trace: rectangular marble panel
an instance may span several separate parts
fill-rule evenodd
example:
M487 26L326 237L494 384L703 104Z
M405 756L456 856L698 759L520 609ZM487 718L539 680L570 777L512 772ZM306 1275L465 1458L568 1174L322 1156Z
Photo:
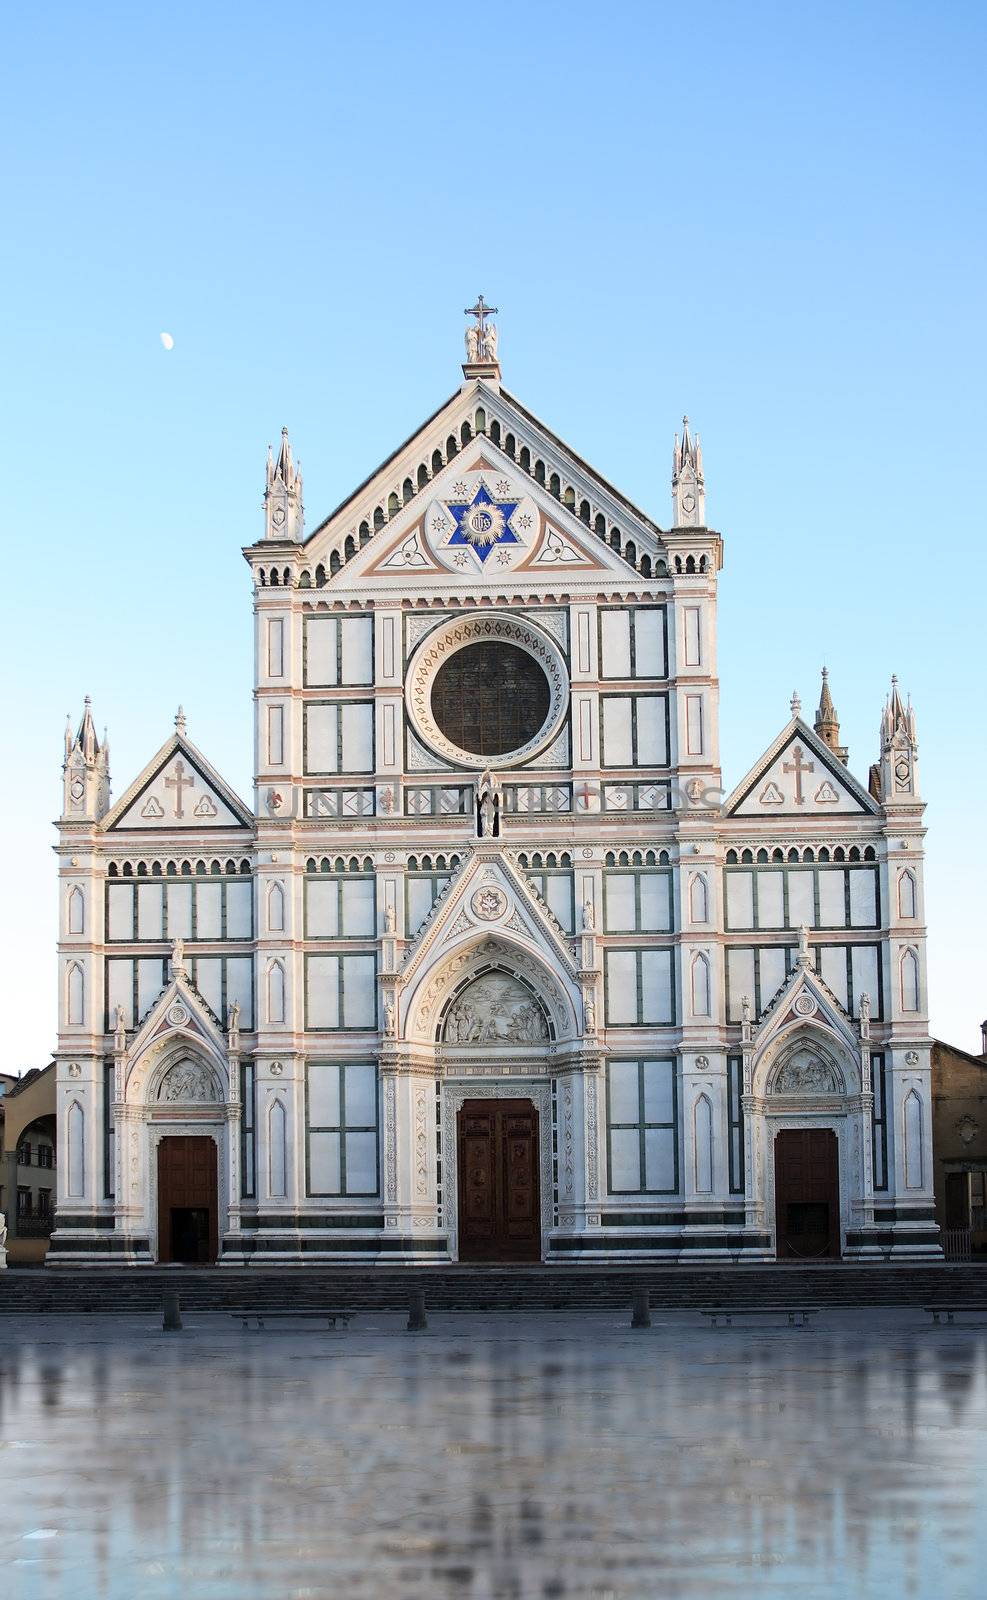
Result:
M309 773L331 773L338 771L338 716L340 708L336 705L310 704L305 707L305 771Z
M334 956L309 956L306 962L306 1009L307 1025L311 1028L333 1028L339 1026L339 977L338 958Z
M745 930L753 927L753 873L729 871L726 876L727 926L731 929Z
M844 869L822 869L818 871L819 913L821 927L844 927L846 922Z
M163 886L159 881L150 883L139 883L137 887L137 937L142 940L161 940L163 936Z
M345 685L368 685L373 683L373 659L372 620L369 616L339 619L342 672L340 680Z
M134 938L134 888L132 884L111 884L108 889L108 939L116 941L126 941Z

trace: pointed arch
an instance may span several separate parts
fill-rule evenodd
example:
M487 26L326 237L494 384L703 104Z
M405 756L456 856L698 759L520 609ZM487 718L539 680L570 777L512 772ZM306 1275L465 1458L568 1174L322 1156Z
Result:
M917 952L910 947L902 952L899 965L900 979L900 1003L903 1012L917 1012L920 1008L920 982L919 965Z
M85 1000L83 967L77 962L71 962L66 973L65 990L66 1021L69 1026L80 1026L85 1024Z
M285 969L281 959L272 959L267 965L265 979L267 1018L268 1023L283 1023L285 1019L286 990Z
M898 881L898 915L903 919L914 919L917 914L917 888L915 875L910 868L903 868L899 874Z
M702 952L694 954L691 965L691 1007L693 1016L708 1017L711 1011L711 992L710 969L708 958Z
M83 934L85 930L85 903L83 891L77 884L70 889L67 901L67 930L69 934Z
M271 1104L268 1115L268 1162L269 1194L271 1199L284 1199L287 1194L287 1116L284 1102L277 1097Z
M276 881L271 884L268 890L267 903L267 927L270 932L283 932L285 928L285 896L282 884Z
M903 1122L904 1168L905 1188L910 1189L920 1189L924 1187L924 1161L923 1157L924 1133L924 1111L922 1101L917 1089L912 1088L905 1097L902 1110Z
M689 892L689 900L690 920L695 923L706 923L709 919L709 898L707 878L701 873L694 873L690 879Z
M697 1194L708 1194L713 1192L713 1110L711 1100L705 1093L701 1093L695 1101L693 1111L694 1175L695 1190Z
M67 1169L66 1192L69 1197L84 1197L86 1168L85 1157L85 1113L79 1100L73 1100L70 1104L66 1120L67 1148Z

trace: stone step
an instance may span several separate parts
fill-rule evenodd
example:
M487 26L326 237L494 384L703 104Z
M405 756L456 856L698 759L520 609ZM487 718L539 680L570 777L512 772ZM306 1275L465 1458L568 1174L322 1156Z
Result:
M422 1288L430 1310L499 1312L580 1309L614 1310L629 1306L634 1289L647 1286L652 1306L685 1309L716 1304L785 1307L797 1302L812 1306L855 1307L954 1304L987 1309L987 1273L981 1265L936 1263L927 1265L852 1265L800 1266L592 1268L439 1266L435 1267L222 1268L137 1268L110 1270L9 1269L0 1274L0 1313L109 1312L120 1314L158 1312L164 1292L177 1289L185 1309L220 1312L251 1308L331 1305L365 1312L406 1311L411 1291Z

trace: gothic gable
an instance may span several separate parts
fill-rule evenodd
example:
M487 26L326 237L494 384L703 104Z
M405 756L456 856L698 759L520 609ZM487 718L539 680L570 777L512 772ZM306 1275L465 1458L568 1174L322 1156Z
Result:
M724 808L725 815L762 818L876 814L877 808L869 795L810 728L797 716L792 719L779 737L728 798Z
M250 828L254 824L250 811L200 753L179 731L165 744L104 819L103 829L165 830L171 833L177 830L201 831L213 828Z
M468 383L311 534L303 549L311 580L321 565L328 587L347 590L371 577L376 584L406 585L409 574L443 581L470 578L482 587L515 572L558 582L558 573L628 577L646 556L646 572L664 558L661 530L505 392L479 380Z
M574 971L572 948L548 908L538 902L523 875L498 852L479 850L462 864L407 951L402 973L405 984L416 980L422 970L460 945L486 934L500 934L542 950L552 968L572 978Z

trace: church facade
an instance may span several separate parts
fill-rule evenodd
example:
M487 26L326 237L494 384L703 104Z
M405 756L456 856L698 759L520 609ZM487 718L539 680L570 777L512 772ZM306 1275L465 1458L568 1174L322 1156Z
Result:
M502 386L495 329L481 297L472 313L462 387L324 522L305 533L301 481L286 434L267 468L263 536L243 551L253 573L256 638L254 796L244 802L189 739L184 717L116 802L90 708L66 734L59 844L58 1198L49 1263L554 1262L936 1257L922 863L923 831L914 716L893 682L867 781L850 773L827 680L811 726L794 697L784 728L730 794L721 786L715 617L724 543L706 521L702 448L686 422L674 445L671 525L663 528L607 483Z

